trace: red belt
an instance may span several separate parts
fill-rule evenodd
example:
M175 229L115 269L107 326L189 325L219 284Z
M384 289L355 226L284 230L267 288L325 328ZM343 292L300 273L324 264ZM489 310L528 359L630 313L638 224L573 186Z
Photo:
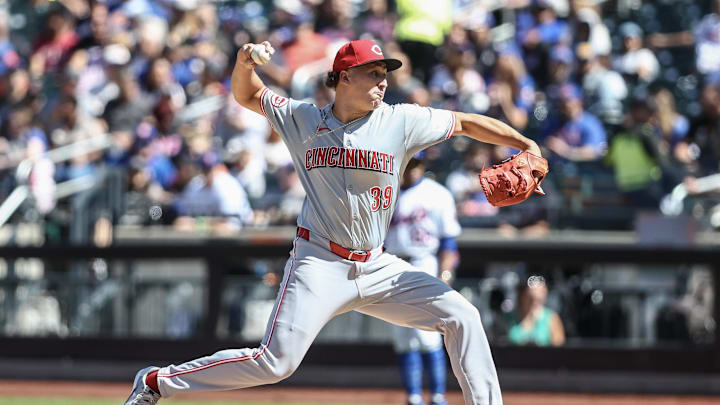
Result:
M371 255L370 251L353 250L349 250L331 241L329 243L331 252L345 259L353 261L361 262L365 262L369 259ZM310 233L308 229L302 227L298 227L297 236L309 241Z

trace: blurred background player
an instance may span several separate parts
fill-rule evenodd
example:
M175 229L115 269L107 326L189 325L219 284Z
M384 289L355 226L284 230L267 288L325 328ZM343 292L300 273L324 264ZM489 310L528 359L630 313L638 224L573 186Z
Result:
M385 243L387 251L404 259L420 270L440 278L449 284L458 261L457 245L455 239L461 230L456 215L455 203L451 193L443 186L431 179L424 177L425 167L422 152L410 160L403 177L396 207ZM429 379L432 405L446 405L445 392L446 362L441 333L424 331L416 329L394 326L393 333L394 347L397 354L403 380L408 396L407 404L423 404L422 391L423 369L427 372Z

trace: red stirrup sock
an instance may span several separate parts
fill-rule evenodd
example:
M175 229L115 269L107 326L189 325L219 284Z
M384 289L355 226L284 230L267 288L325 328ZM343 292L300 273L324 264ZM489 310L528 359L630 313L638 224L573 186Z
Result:
M158 370L156 370L147 374L145 378L145 383L156 393L160 394L160 392L158 386L157 378Z

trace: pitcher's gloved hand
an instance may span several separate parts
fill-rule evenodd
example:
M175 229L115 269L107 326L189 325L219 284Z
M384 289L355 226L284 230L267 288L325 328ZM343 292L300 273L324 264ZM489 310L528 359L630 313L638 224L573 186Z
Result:
M534 192L545 195L541 185L549 169L547 160L524 150L501 163L488 168L483 168L479 175L481 186L489 202L495 206L506 206L519 203L527 199Z

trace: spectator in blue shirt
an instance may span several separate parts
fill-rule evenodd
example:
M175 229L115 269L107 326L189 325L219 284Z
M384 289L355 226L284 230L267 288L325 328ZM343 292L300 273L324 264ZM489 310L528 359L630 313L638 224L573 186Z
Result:
M564 21L559 19L551 1L545 0L534 0L530 8L529 12L519 13L517 20L517 41L522 47L525 52L524 60L533 77L538 80L547 77L546 62L549 50L556 45L570 42L571 32L568 24Z
M554 8L550 1L546 0L536 0L531 7L531 14L523 13L518 16L518 39L526 48L541 45L555 45L563 41L569 40L570 36L569 26L565 21L558 19Z
M549 82L545 88L545 93L548 103L548 107L550 111L556 111L560 109L560 90L564 84L569 83L574 69L574 63L575 59L572 50L568 47L564 45L558 45L551 50L550 54L548 70L549 70Z
M7 12L0 10L0 75L4 75L16 68L20 67L22 61L18 53L15 48L15 45L9 40L9 17Z
M552 153L551 157L560 162L576 162L593 161L602 158L606 150L607 144L606 133L600 121L593 115L585 111L583 107L581 90L576 86L568 83L561 87L559 96L561 103L561 116L552 118L543 131L544 144Z

